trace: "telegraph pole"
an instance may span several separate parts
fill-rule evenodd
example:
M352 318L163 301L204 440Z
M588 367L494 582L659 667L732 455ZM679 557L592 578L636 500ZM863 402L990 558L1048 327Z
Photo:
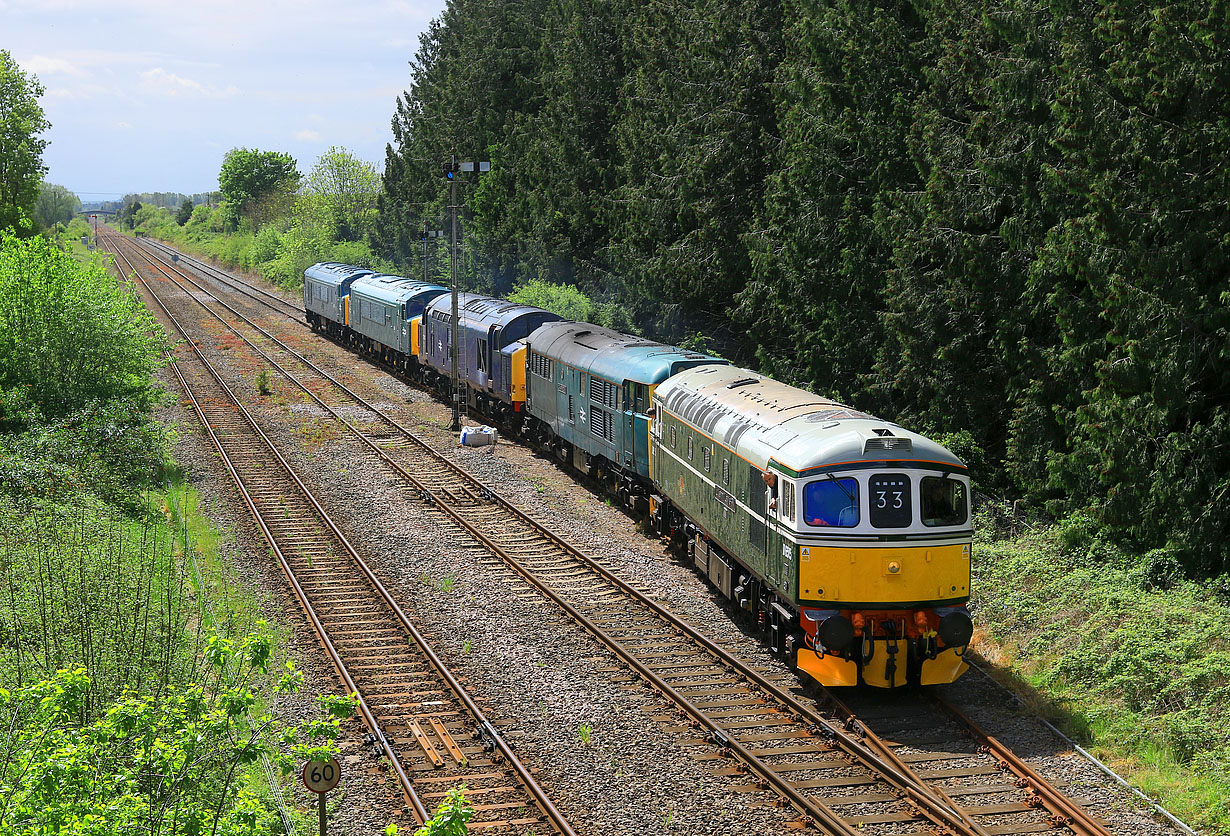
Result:
M452 279L451 284L451 334L450 341L451 363L452 420L452 430L457 433L460 429L460 400L462 395L459 372L459 307L457 235L457 181L458 163L457 156L453 154L447 170L447 176L450 182L450 201L451 221L450 246Z
M460 346L459 327L458 250L458 222L457 175L461 172L489 172L491 162L460 162L454 153L444 167L444 173L450 184L451 234L450 232L452 281L451 294L451 309L452 313L450 347L451 357L452 397L452 429L455 433L460 430L460 415L464 394L459 373Z

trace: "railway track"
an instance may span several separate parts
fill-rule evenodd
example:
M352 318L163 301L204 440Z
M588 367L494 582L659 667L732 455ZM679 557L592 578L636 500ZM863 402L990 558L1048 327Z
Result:
M160 308L170 324L192 350L172 358L170 366L276 558L348 693L357 694L371 749L388 760L407 805L421 825L429 817L426 809L458 784L465 784L475 812L470 830L497 833L541 833L545 827L566 836L574 836L573 830L468 694L263 431L176 318L112 239L109 245Z
M334 397L368 408L383 427L378 434L358 427L317 398L406 481L412 498L448 517L520 578L558 606L614 655L620 664L608 672L629 671L655 689L668 703L655 717L686 741L697 759L713 762L714 773L735 779L734 791L771 794L800 813L799 825L813 825L834 834L940 832L987 836L1015 833L1073 832L1085 836L1104 836L1104 826L1006 750L987 744L981 731L940 705L913 700L912 707L927 706L927 712L908 717L905 705L857 716L833 697L833 717L826 716L777 682L708 640L705 636L553 533L550 529L483 484L331 377ZM296 379L282 362L274 366L308 393L320 390L320 381ZM316 374L328 376L279 340L279 349ZM931 737L909 737L904 731L931 728ZM246 326L277 340L249 319Z

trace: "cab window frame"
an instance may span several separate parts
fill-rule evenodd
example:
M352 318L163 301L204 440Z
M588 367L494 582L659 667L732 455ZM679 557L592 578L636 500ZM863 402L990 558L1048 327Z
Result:
M949 476L922 476L919 481L919 518L924 526L932 528L962 526L969 522L969 489L963 480L953 478ZM937 482L941 488L947 487L952 495L956 495L959 500L950 505L953 513L948 517L934 515L928 516L928 511L935 510L929 506Z
M800 522L812 528L856 528L863 524L862 496L862 486L859 479L852 475L841 476L831 475L800 485ZM847 500L844 504L839 503L827 508L818 508L815 503L839 500L843 497ZM828 521L828 517L821 512L832 512L832 522ZM845 514L849 510L853 510L853 518Z

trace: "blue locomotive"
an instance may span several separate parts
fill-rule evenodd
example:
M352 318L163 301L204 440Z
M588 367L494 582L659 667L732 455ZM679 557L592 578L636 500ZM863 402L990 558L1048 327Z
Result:
M942 446L902 427L711 357L582 322L566 321L543 309L464 292L458 304L459 372L468 405L610 487L625 506L647 516L735 606L748 612L766 640L792 667L826 685L868 684L881 687L952 682L967 669L962 657L974 631L967 611L971 572L970 484L965 464ZM452 296L442 287L329 262L305 272L305 313L312 327L383 361L446 394L451 390Z

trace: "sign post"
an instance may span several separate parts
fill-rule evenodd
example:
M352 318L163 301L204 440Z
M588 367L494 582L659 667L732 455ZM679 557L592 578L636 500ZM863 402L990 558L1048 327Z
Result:
M337 786L340 780L340 765L334 757L327 762L308 761L304 766L302 772L302 779L308 790L318 795L319 822L319 836L326 836L327 821L326 816L326 794Z

